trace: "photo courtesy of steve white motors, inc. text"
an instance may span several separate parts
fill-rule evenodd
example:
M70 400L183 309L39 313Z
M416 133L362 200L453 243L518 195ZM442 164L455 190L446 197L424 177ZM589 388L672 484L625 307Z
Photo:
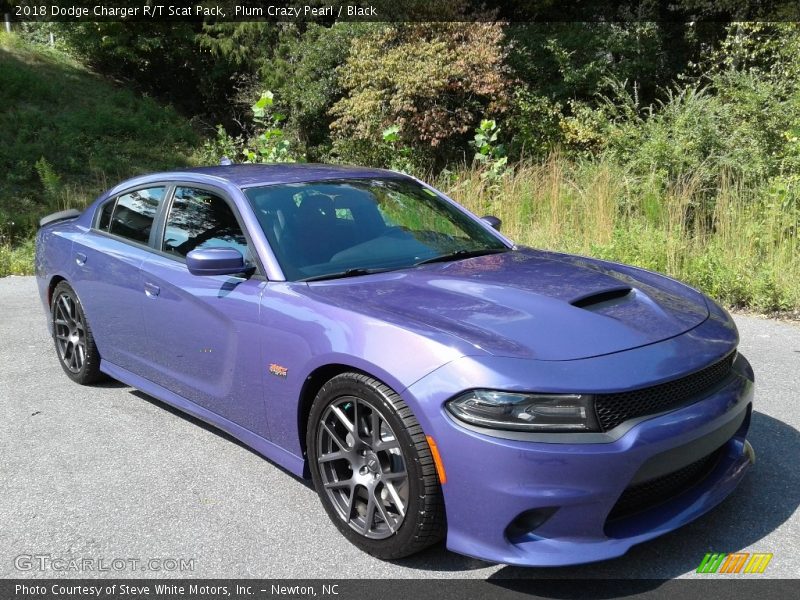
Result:
M236 19L253 18L300 19L358 17L377 17L378 13L373 6L311 5L281 6L268 5L264 6L221 6L209 3L191 5L155 4L145 4L141 6L115 6L102 4L92 5L15 5L13 12L14 16L22 21L26 18L45 19L66 19L73 20L97 18L112 18L127 19L144 18L149 19L172 18L216 18L223 19L231 17Z
M141 584L129 584L123 583L88 585L59 583L55 584L15 584L15 596L34 596L38 597L49 596L64 598L135 597L158 596L201 596L224 597L231 596L236 597L249 596L257 594L268 594L274 596L336 596L340 593L338 584L290 585L275 584L245 585L236 584L228 585L220 585L196 583L184 584L165 583Z

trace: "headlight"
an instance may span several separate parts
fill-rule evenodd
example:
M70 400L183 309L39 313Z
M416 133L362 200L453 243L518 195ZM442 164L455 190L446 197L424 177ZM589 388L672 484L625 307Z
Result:
M447 402L445 407L456 419L478 426L497 429L521 431L564 432L600 431L595 415L592 395L532 394L485 390L472 390Z

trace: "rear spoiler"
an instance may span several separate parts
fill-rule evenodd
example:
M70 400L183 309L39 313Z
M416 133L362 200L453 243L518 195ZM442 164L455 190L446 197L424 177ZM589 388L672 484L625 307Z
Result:
M65 220L73 219L81 215L81 211L74 209L70 209L61 211L50 214L40 219L39 226L42 227L57 222Z

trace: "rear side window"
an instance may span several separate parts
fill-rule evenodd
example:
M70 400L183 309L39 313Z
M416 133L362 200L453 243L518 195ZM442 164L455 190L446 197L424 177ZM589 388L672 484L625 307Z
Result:
M162 249L168 253L183 257L191 251L197 249L217 247L231 247L239 250L247 261L251 260L245 236L231 208L226 201L214 193L201 189L177 186L167 220Z
M144 244L148 243L155 215L160 202L164 198L165 187L150 188L138 190L118 197L109 228L110 233Z
M97 225L97 228L104 231L108 231L116 201L116 199L112 199L105 202L101 207L100 213Z

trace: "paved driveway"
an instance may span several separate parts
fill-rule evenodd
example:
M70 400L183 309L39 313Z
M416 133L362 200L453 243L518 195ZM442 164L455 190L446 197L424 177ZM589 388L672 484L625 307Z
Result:
M620 559L579 567L552 569L522 569L490 564L452 554L438 546L412 558L387 563L374 559L346 542L327 518L312 488L219 432L128 387L112 382L91 389L71 383L61 371L48 335L32 277L0 278L0 417L0 577L82 575L78 573L19 571L14 566L18 555L47 555L52 559L151 559L194 559L194 570L182 575L200 577L338 577L342 578L381 577L574 577L653 578L690 577L706 551L746 551L775 553L765 576L795 578L800 571L800 524L796 512L800 497L800 326L757 318L738 316L743 351L753 363L758 381L751 436L758 462L736 494L713 512L681 530L635 548ZM125 570L110 575L151 577L156 573Z

